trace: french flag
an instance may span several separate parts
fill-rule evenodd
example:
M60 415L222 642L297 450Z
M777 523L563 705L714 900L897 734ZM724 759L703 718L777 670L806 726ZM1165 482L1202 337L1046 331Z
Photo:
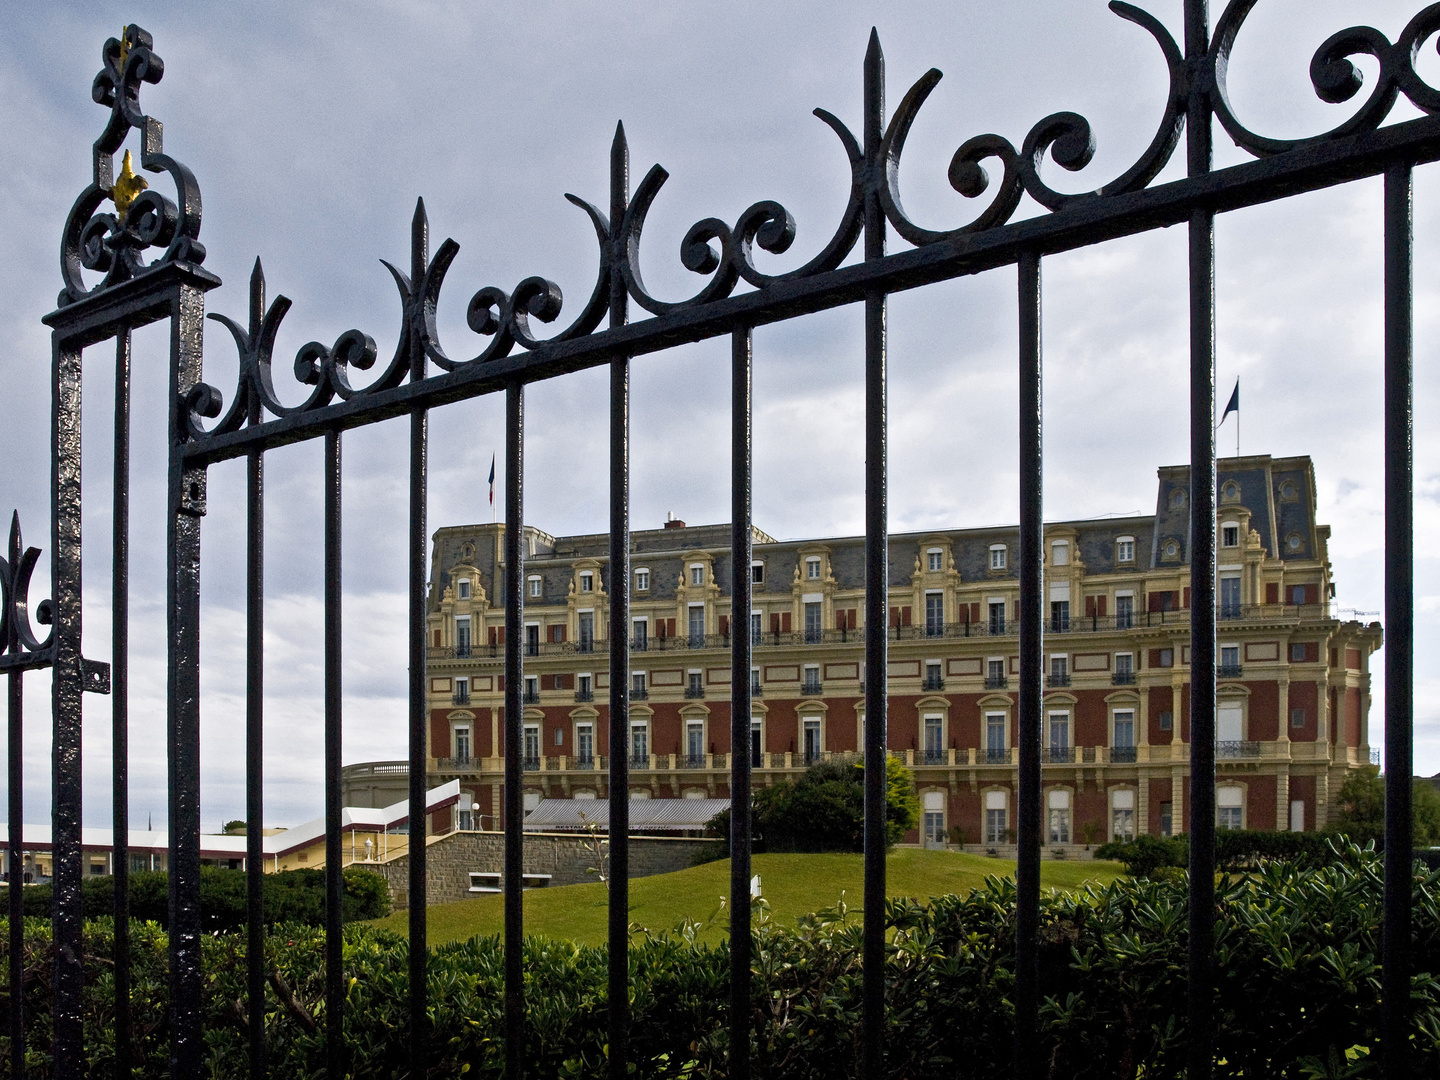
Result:
M492 451L492 462L489 475L489 502L492 507L494 506L494 492L495 470L495 455Z

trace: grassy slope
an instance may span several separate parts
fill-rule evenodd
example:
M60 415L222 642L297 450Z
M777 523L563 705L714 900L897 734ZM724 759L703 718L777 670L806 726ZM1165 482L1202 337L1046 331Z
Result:
M763 895L770 905L771 916L779 925L793 925L798 916L831 906L841 899L858 911L863 880L862 856L845 854L760 854L753 857L753 872L762 876ZM730 861L723 860L664 875L631 881L631 921L653 930L672 929L686 917L702 922L709 919L729 892ZM976 855L898 848L887 859L887 894L925 899L937 895L968 892L993 875L1012 876L1015 863ZM524 896L526 933L601 945L606 939L606 890L599 883L529 891ZM502 897L492 895L429 908L427 933L431 945L501 932L503 923ZM1095 861L1053 862L1042 862L1042 884L1051 888L1072 889L1090 881L1107 883L1121 874L1121 864ZM407 931L407 913L399 912L377 924L403 934ZM720 941L725 934L725 919L717 919L702 936L703 940Z

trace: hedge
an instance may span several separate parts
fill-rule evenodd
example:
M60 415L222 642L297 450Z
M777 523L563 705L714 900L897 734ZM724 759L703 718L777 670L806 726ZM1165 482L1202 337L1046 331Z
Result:
M1371 1076L1381 1020L1378 966L1383 872L1377 855L1352 847L1331 864L1310 870L1279 863L1217 883L1217 1077L1298 1080L1327 1075ZM1183 1076L1185 1047L1186 884L1129 878L1085 893L1045 896L1041 924L1042 1048L1048 1076L1092 1080ZM1015 893L1009 880L994 879L968 896L887 903L887 1077L1008 1079L1011 1065ZM754 1074L772 1080L827 1080L858 1075L861 931L858 915L840 907L783 930L762 921L753 931ZM693 926L666 933L636 932L631 951L633 1078L717 1079L725 1075L728 950L696 944ZM527 1076L570 1078L605 1075L606 949L532 938L526 940ZM502 1076L503 952L493 936L435 948L428 968L435 1078ZM354 924L345 930L347 1076L389 1079L416 1075L406 1054L406 941L370 927ZM317 930L280 928L268 938L267 1041L272 1077L323 1075L323 935ZM244 935L204 938L206 1075L239 1078L244 1070ZM1440 874L1419 871L1414 882L1414 1077L1440 1076ZM134 934L136 1027L142 1076L165 1074L165 937L150 925ZM105 1076L111 1056L105 1037L113 975L102 959L112 946L109 921L97 918L86 925L87 1076ZM38 919L26 925L31 1075L47 1077L49 928Z
M316 927L324 926L325 884L323 869L298 869L263 875L263 907L266 923L298 923ZM236 931L247 923L247 888L245 871L202 867L200 882L201 928L211 933ZM390 913L388 885L380 875L357 868L346 868L342 873L342 922L380 918ZM163 928L168 927L168 875L164 872L139 871L128 875L131 919L157 922ZM83 914L87 919L113 915L115 877L107 875L85 878L82 883ZM25 916L49 918L54 894L50 884L26 886L22 892ZM8 911L8 887L0 885L0 911Z
M1331 832L1278 832L1266 830L1216 830L1216 865L1222 872L1254 869L1270 861L1283 860L1302 866L1318 866L1344 858L1350 839L1343 835ZM1187 867L1189 854L1188 836L1164 837L1142 834L1132 840L1110 842L1097 848L1095 857L1123 862L1131 874L1147 876L1160 867ZM1369 846L1380 849L1384 846L1370 841Z

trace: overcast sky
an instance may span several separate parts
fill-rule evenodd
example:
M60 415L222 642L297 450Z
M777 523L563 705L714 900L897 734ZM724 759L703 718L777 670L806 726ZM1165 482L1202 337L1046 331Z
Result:
M1063 108L1091 119L1099 150L1081 175L1045 174L1062 190L1087 191L1122 173L1150 141L1164 104L1165 66L1152 39L1093 0L980 3L347 3L6 5L0 80L9 123L0 156L8 226L0 277L0 509L18 508L28 541L49 551L49 335L38 320L55 306L60 231L70 204L90 179L91 147L108 114L89 98L103 42L131 20L153 33L166 77L143 91L142 106L165 124L165 150L192 168L204 192L206 267L224 279L207 308L244 321L250 265L262 257L272 290L296 302L281 331L276 368L285 401L301 400L285 361L305 342L361 327L390 355L399 311L383 258L408 266L408 227L417 195L429 206L434 244L451 235L462 247L441 302L441 336L453 357L480 351L463 313L473 291L539 274L560 282L572 313L594 282L594 232L564 192L605 205L609 146L617 119L626 123L635 183L655 161L672 174L649 217L641 261L652 293L677 300L696 288L675 255L687 227L708 215L732 221L755 200L779 199L799 223L793 250L765 265L799 266L829 238L844 203L849 173L835 136L809 112L823 106L859 130L862 59L872 24L885 46L890 107L932 65L946 73L915 125L901 170L907 212L930 228L954 227L977 213L944 182L950 154L970 136L995 131L1018 145L1035 121ZM1341 611L1379 619L1383 584L1380 180L1224 216L1217 224L1219 396L1243 381L1241 452L1313 457ZM1045 260L1046 518L1154 512L1156 468L1188 460L1185 231L1172 229ZM891 303L891 530L1012 523L1018 519L1015 273L1011 268L894 297ZM862 312L855 306L756 331L755 524L780 538L862 532ZM267 824L292 825L322 812L320 446L277 450L267 458ZM345 435L345 762L404 757L406 426L402 420ZM723 339L636 360L633 376L633 524L654 528L669 510L693 524L728 520L728 346ZM132 561L132 820L164 822L164 463L166 331L136 334ZM203 557L203 821L207 832L243 812L243 465L212 468ZM1440 771L1440 554L1440 452L1435 437L1440 171L1416 172L1417 772ZM1336 29L1367 21L1394 39L1421 0L1265 0L1249 19L1230 64L1233 101L1252 130L1289 138L1324 131L1354 108L1319 103L1306 75L1313 50ZM603 531L607 523L605 373L597 370L532 388L527 395L527 521L554 534ZM113 349L87 352L85 376L85 655L107 659ZM432 413L429 528L489 519L485 475L503 440L502 402L488 397ZM26 678L26 820L48 821L48 675ZM109 701L86 697L85 823L109 823ZM236 361L228 334L210 325L205 378L232 396ZM1383 688L1377 656L1370 743L1382 744ZM1145 4L1179 36L1179 0ZM1217 127L1217 165L1244 160ZM1440 86L1440 60L1428 49L1421 70ZM1220 431L1222 453L1234 453L1234 419ZM49 596L45 559L31 596Z

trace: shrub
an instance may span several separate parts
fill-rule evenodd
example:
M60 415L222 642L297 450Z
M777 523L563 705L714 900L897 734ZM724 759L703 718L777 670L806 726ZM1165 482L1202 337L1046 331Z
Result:
M1241 878L1221 877L1216 890L1217 1053L1225 1076L1302 1080L1327 1074L1326 1062L1376 1053L1381 1021L1378 965L1383 907L1379 855L1351 846L1330 863L1312 870L1275 862ZM1187 897L1182 873L1178 882L1123 879L1105 888L1043 897L1040 922L1041 1052L1049 1076L1085 1080L1183 1076L1186 1032ZM886 1071L891 1080L1002 1080L1012 1073L1015 895L1013 882L993 878L967 897L891 901L886 908ZM497 937L479 938L433 949L428 970L434 1060L417 1064L407 1059L406 942L394 935L356 924L344 932L346 1073L360 1079L414 1076L423 1063L435 1078L502 1076L503 953ZM763 920L752 936L752 1072L769 1080L826 1080L858 1074L861 997L861 923L841 905L782 930ZM692 926L661 935L637 933L630 946L634 1080L718 1080L726 1074L728 948L696 944ZM568 1078L605 1074L607 950L533 938L526 940L527 1075ZM310 927L273 927L266 942L268 1075L281 1078L323 1075L324 934ZM206 1076L244 1076L245 936L230 934L203 938ZM1440 1074L1440 872L1417 872L1413 888L1413 1077ZM154 924L138 927L132 937L138 1076L165 1074L165 936ZM114 946L109 919L86 923L86 1075L106 1074L112 977L103 960ZM34 919L26 926L27 1007L32 1075L48 1076L49 926Z
M1098 847L1095 852L1095 858L1119 861L1125 865L1128 873L1137 877L1150 877L1158 869L1168 867L1185 867L1188 862L1188 843L1185 837L1165 837L1148 834L1143 834L1131 840L1123 841L1112 841Z
M295 923L318 927L324 926L325 884L323 869L302 869L263 875L263 908L267 923ZM200 882L200 909L202 930L211 933L234 931L247 923L247 888L245 871L202 867ZM377 874L352 866L343 870L342 922L384 917L390 910L388 884ZM165 872L132 872L129 877L129 911L133 921L151 921L168 928L168 876ZM96 876L82 880L83 916L98 919L114 914L114 876ZM51 884L26 887L23 891L23 910L27 917L50 918L53 893ZM6 910L6 889L0 886L0 910Z

